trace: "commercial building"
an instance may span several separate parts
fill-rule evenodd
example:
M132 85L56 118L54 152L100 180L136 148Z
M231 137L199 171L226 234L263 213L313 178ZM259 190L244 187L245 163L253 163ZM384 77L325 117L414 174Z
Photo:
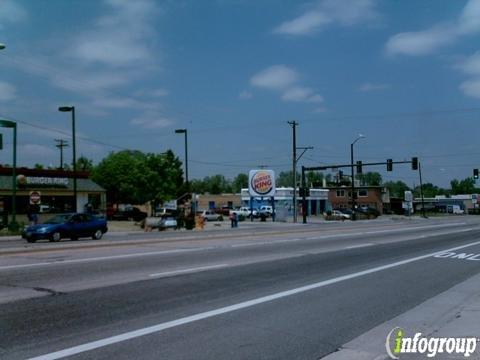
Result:
M326 189L310 189L310 195L306 198L307 202L307 215L320 215L324 212L332 209L328 194L330 190ZM289 215L293 215L293 187L278 187L275 192L274 199L274 204L276 209L286 209L288 214ZM259 197L253 197L253 208L258 208L262 205L272 205L270 198L266 197L263 198ZM250 201L251 199L248 189L246 188L241 190L241 196L242 206L251 207ZM298 188L297 190L296 196L298 213L301 214L302 202L302 198L299 193Z
M43 170L23 168L16 168L16 179L17 188L16 199L16 209L18 214L25 214L32 200L39 205L41 212L66 212L73 211L74 207L73 176L73 172L60 170ZM102 210L106 210L106 190L88 178L89 174L88 172L77 171L77 207L78 211L83 211L86 205L90 204L93 209ZM12 208L12 168L0 167L0 211L5 211L10 213Z
M384 211L384 206L390 203L389 192L387 188L380 186L355 186L356 197L355 204L360 207L364 206L376 209L382 214ZM337 186L335 187L329 187L329 194L328 198L331 203L333 208L338 209L349 209L352 207L351 186Z

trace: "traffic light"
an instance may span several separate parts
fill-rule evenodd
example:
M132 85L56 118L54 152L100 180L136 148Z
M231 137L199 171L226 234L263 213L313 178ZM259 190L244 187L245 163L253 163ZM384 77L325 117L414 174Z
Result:
M412 157L412 161L411 164L412 170L418 170L418 157Z
M356 164L357 173L360 174L362 174L362 161L357 161Z
M473 169L473 175L474 179L478 179L479 177L479 169Z
M392 171L393 169L393 160L391 159L387 159L387 171Z
M3 150L3 134L0 134L0 150Z

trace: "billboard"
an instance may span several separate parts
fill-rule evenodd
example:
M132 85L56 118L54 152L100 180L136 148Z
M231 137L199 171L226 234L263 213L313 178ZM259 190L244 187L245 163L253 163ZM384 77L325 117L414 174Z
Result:
M263 170L251 170L249 173L249 192L250 196L255 197L270 197L274 196L276 188L275 185L275 175L273 170Z

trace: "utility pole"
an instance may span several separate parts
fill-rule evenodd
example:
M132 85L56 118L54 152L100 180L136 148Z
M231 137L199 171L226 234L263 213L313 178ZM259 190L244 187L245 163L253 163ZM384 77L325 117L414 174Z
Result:
M54 141L58 144L54 145L60 150L60 170L63 170L63 163L64 165L63 158L63 149L64 147L68 147L68 143L66 140L60 139L54 139Z
M421 202L422 206L422 216L423 218L427 218L425 212L424 196L423 189L423 185L421 168L421 164L422 163L418 162L418 166L420 185Z
M293 182L293 222L296 223L297 221L297 214L296 193L296 168L297 162L296 149L297 151L296 142L296 127L298 126L298 122L294 121L288 121L288 124L292 127L293 133L293 139L292 156L292 160Z

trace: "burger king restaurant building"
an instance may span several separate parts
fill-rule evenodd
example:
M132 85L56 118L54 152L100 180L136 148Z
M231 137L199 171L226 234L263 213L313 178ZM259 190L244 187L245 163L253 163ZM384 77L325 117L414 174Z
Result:
M242 206L248 207L259 208L263 205L274 205L276 209L282 208L287 209L289 215L293 215L293 187L280 187L275 189L274 204L271 203L272 201L270 197L251 197L248 188L241 189L241 198ZM332 206L328 199L329 189L310 189L310 195L306 198L307 202L307 215L319 215L327 211L332 209ZM297 208L301 213L302 199L297 188L296 200L297 198ZM252 204L249 202L252 198Z
M16 208L18 214L25 214L31 204L38 204L41 212L58 213L69 212L74 211L73 172L69 171L55 170L42 170L23 168L16 168L16 179L17 188L16 197ZM79 212L83 211L88 203L93 209L98 210L106 210L106 190L88 178L89 174L88 172L77 171L77 208ZM11 213L12 205L12 168L0 167L0 211Z

